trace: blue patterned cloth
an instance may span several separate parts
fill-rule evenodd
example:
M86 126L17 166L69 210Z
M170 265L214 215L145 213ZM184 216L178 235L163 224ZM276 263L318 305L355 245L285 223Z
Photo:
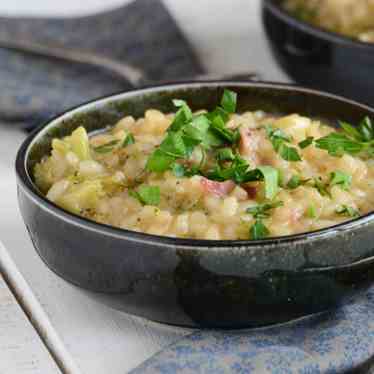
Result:
M345 306L338 310L279 326L262 329L230 332L218 331L198 331L184 338L156 355L131 372L132 374L207 373L221 374L226 373L248 374L253 373L289 374L351 373L363 373L368 371L374 352L374 287L355 302Z
M0 40L9 40L26 42L36 42L40 44L89 52L126 62L143 70L148 78L155 81L187 78L202 73L202 69L189 44L160 0L138 0L117 9L95 15L76 18L18 18L0 17ZM131 88L128 84L98 69L50 60L25 54L0 49L0 80L1 84L0 107L0 120L24 123L28 126L39 124L47 118L88 100Z

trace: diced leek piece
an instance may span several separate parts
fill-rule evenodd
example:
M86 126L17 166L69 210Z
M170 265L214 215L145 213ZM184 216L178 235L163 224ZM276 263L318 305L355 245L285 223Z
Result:
M52 142L52 149L57 151L64 155L70 151L71 149L71 147L67 141L62 140L55 138Z
M110 176L107 176L100 179L104 191L108 194L112 194L124 189L125 185L124 180L121 180L114 175Z
M78 214L87 209L95 209L95 208L100 196L102 196L103 192L102 187L100 181L96 180L90 181L85 181L79 184L73 185L62 197L57 200L57 204L67 210L73 213Z
M46 162L36 164L34 170L34 179L36 184L40 190L44 193L46 193L52 185L54 181L53 178L52 173L52 169L53 167L51 159L49 159L45 161Z
M87 133L84 127L80 126L75 130L73 131L69 140L72 150L77 156L81 161L91 159L89 143L89 141Z

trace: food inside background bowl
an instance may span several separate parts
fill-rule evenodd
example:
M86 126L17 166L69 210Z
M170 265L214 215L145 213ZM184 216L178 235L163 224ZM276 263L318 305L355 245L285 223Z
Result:
M366 118L355 128L342 121L338 132L323 121L295 114L270 113L259 110L236 113L237 94L227 89L215 109L208 112L204 110L192 112L186 101L175 99L176 114L166 114L156 109L148 109L143 117L137 119L127 115L113 127L89 137L84 127L79 127L63 139L53 139L51 154L35 166L34 173L36 183L50 201L69 211L95 221L125 229L157 235L195 239L232 240L260 239L308 232L332 226L370 212L374 207L374 164L371 159L374 149L371 144L374 138L374 128L370 119Z
M374 0L284 0L283 4L284 8L300 20L313 24L315 26L353 38L363 42L374 43Z

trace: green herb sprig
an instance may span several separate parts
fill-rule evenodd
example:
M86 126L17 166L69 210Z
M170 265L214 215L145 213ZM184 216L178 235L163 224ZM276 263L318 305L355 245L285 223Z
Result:
M343 205L337 209L336 212L339 215L353 218L355 217L359 217L360 215L360 211L352 207L345 205Z
M345 122L340 122L342 132L333 132L326 136L315 141L316 147L327 151L331 156L340 157L345 154L356 155L360 153L365 153L370 156L374 156L374 127L370 117L365 117L356 128Z
M276 129L269 125L268 124L265 128L268 138L271 142L275 151L281 156L284 160L294 162L302 160L296 148L288 146L287 144L292 142L292 138L280 129Z
M100 154L103 154L111 152L115 147L119 144L120 140L114 140L112 141L111 141L96 147L93 147L94 151Z
M129 190L129 195L133 197L138 200L141 204L146 205L152 205L156 206L159 205L160 201L160 188L157 186L151 186L143 185L139 187L137 191L133 190Z
M269 218L272 210L285 204L281 201L272 201L274 202L269 202L251 207L246 210L246 212L252 215L255 219L255 223L250 227L249 234L251 239L256 240L266 238L271 233L263 222L263 219Z
M166 137L160 145L152 154L148 160L146 167L148 171L159 172L163 172L173 167L176 160L183 159L188 159L197 145L200 145L206 149L220 146L226 143L232 144L237 142L239 138L239 134L237 130L230 130L225 126L230 114L236 111L237 94L229 90L225 90L221 101L221 105L211 112L194 116L191 110L185 101L181 100L173 100L174 105L179 108L171 125L169 126Z

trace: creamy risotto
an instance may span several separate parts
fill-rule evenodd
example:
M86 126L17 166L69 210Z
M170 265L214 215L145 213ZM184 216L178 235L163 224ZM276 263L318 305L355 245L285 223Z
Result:
M328 30L342 34L351 37L356 38L364 42L374 43L374 0L285 0L284 3L285 8L297 17L305 21Z
M221 103L211 112L203 111L192 113L187 103L181 100L173 100L178 110L176 114L166 114L154 109L147 110L143 118L124 117L114 126L101 133L88 136L84 128L79 126L69 137L53 140L51 154L35 166L34 175L36 184L49 200L69 211L95 221L125 229L170 237L197 238L216 240L259 239L271 236L281 236L311 231L332 226L370 212L374 206L374 164L371 158L374 154L374 128L368 117L355 127L343 122L338 131L318 121L295 114L283 116L258 111L236 114L236 93L225 90Z

